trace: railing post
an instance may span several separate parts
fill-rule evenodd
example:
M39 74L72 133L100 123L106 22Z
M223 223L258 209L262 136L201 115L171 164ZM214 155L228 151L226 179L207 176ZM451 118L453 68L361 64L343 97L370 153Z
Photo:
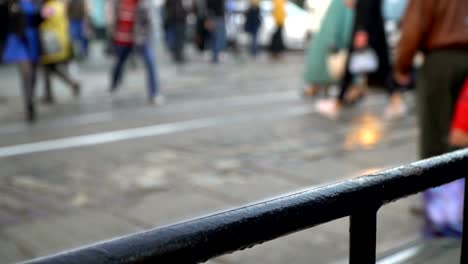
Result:
M358 212L350 216L350 251L349 264L375 264L376 260L376 242L377 220L377 209L370 208L367 210Z
M461 264L468 263L468 244L467 246L468 240L468 190L468 185L465 178L464 204L463 223L462 243L461 256Z

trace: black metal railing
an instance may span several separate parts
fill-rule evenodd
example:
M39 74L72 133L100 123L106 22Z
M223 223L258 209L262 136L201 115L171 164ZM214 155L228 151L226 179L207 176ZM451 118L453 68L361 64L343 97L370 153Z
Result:
M28 262L32 264L55 263L199 263L221 255L243 249L340 218L350 216L350 264L365 264L376 263L376 230L377 212L381 206L404 197L465 177L468 172L468 149L456 152L362 177L298 193L178 224L123 237ZM468 263L466 241L466 232L463 232L461 263Z

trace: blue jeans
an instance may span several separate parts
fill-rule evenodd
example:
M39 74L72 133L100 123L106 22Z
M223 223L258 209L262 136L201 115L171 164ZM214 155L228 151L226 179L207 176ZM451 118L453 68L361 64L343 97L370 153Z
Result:
M219 17L214 19L214 27L211 36L212 61L212 62L217 63L219 60L219 53L225 48L226 40L226 28L225 21L224 17Z
M132 51L134 49L139 53L143 60L147 71L148 85L148 92L150 97L154 97L158 95L158 78L156 70L156 64L150 44L146 43L146 44L139 46L124 46L116 45L115 49L116 57L116 63L112 73L112 84L111 89L112 91L116 90L122 78L124 65Z
M258 53L258 35L258 31L254 31L249 33L251 38L250 47L250 53L252 56L256 56Z
M70 29L70 35L73 42L75 44L79 47L78 54L76 54L82 57L86 57L88 54L88 41L87 37L85 33L85 26L84 21L80 20L71 20L69 25Z

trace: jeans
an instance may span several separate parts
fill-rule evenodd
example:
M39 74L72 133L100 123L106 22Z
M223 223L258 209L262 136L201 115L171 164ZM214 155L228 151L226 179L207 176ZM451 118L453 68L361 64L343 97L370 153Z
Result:
M88 40L85 33L85 26L84 21L80 20L71 20L70 23L70 35L73 42L76 47L78 47L78 55L82 57L86 57L88 54Z
M116 50L116 63L112 73L112 84L111 89L112 91L116 90L122 78L124 65L126 61L134 48L143 59L147 71L148 85L148 93L150 97L154 97L158 95L158 78L156 70L156 63L150 46L147 42L146 44L141 45L133 47L134 46L126 46L116 45L115 52Z
M256 56L258 53L258 31L254 31L249 33L250 35L251 40L250 45L250 53L252 56Z
M218 17L214 19L214 26L211 37L212 62L217 63L219 60L219 53L225 48L226 40L226 30L225 19L222 17Z

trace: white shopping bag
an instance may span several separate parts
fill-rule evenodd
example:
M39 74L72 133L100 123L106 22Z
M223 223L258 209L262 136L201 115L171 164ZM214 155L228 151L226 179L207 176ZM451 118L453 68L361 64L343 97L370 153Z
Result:
M376 52L372 49L366 49L364 50L354 51L350 56L350 60L349 69L352 74L365 74L372 73L377 71L379 66L379 61Z

